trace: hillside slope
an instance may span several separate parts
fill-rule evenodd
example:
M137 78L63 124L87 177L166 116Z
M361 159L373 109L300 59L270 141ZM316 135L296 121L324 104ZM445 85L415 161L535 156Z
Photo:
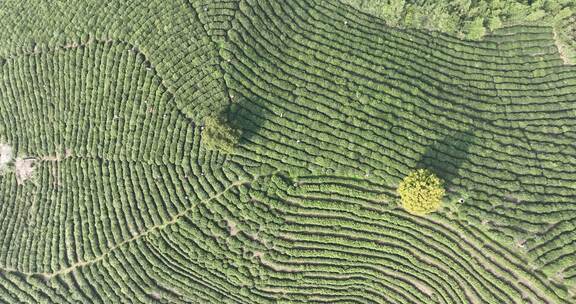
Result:
M388 28L382 20L335 1L307 0L282 1L268 0L178 1L82 1L60 6L9 1L1 14L0 30L0 140L11 148L13 160L33 160L33 171L29 176L13 165L0 175L0 302L9 303L571 303L576 302L576 67L563 64L550 27L520 26L503 28L479 41L467 41L441 33ZM399 181L415 167L428 167L445 180L449 195L443 209L426 217L411 216L397 207L395 190ZM208 150L203 145L202 117L225 108L234 126L244 131L240 146L232 155Z

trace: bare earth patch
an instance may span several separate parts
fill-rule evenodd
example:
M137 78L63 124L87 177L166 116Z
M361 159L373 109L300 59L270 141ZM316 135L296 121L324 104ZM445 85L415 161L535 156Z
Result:
M6 144L0 144L0 170L1 170L5 169L12 159L12 154L13 152L12 147Z
M18 185L22 185L24 182L32 177L34 170L34 165L36 161L36 159L32 158L17 158L15 162L15 171L17 183Z
M41 157L42 162L43 161L47 161L56 162L61 160L59 156L58 155L54 156L50 155L49 156L45 156Z
M564 64L571 64L570 60L565 50L563 45L560 41L557 34L556 30L553 31L554 36L554 40L560 56L561 58L564 62Z
M151 298L157 301L161 300L162 297L161 297L159 293L155 292L153 292L149 294Z
M227 223L229 230L229 232L231 236L235 236L238 232L239 231L236 226L236 225L237 224L232 221L228 220Z

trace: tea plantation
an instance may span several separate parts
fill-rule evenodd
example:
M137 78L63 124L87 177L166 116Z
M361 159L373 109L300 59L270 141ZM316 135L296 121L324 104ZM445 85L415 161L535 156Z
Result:
M423 27L393 26L384 17L351 0L119 0L31 1L11 0L1 3L0 22L0 303L562 303L576 303L576 66L570 65L576 33L567 17L560 23L516 22L491 29L480 39L468 39L455 32L430 31ZM424 205L427 198L402 186L402 194L415 200L418 212L406 212L398 192L399 185L416 185L436 195L434 208ZM430 183L404 179L421 168Z

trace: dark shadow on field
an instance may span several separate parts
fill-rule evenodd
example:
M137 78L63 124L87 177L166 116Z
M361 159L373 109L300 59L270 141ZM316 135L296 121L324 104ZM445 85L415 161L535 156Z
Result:
M425 168L429 169L443 179L447 187L450 187L458 174L458 171L462 165L468 158L468 151L471 145L474 144L475 138L472 131L469 128L468 130L452 133L437 140L431 145L426 150L418 163L418 168Z
M228 107L228 109L225 114L232 127L242 132L240 144L244 144L249 143L251 138L257 133L265 121L270 112L265 109L266 101L256 96L251 96L247 97L241 96L235 96L236 98Z

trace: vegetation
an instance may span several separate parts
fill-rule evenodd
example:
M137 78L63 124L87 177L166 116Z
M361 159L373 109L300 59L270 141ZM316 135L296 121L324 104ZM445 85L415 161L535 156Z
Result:
M441 180L438 177L428 170L424 169L419 169L407 175L400 184L397 191L399 196L401 197L401 204L404 209L410 213L417 215L424 215L437 210L441 207L443 198L445 194Z
M538 0L534 1L516 0L480 0L476 1L464 0L425 0L421 1L411 0L341 0L344 2L371 14L381 17L389 26L421 29L455 34L462 38L473 40L480 40L489 32L493 32L503 27L524 24L554 27L557 34L557 42L565 49L570 61L575 62L576 42L576 2L569 0Z
M232 128L229 123L222 114L218 115L212 115L206 118L204 122L203 135L203 141L207 148L213 150L219 150L226 153L231 153L239 143L241 134L241 131Z
M576 303L576 159L574 107L576 92L576 67L565 64L556 42L564 32L548 25L515 23L497 13L498 18L472 12L480 1L471 1L464 21L444 22L444 27L464 28L479 16L486 32L479 41L464 39L467 34L407 28L403 14L394 28L385 20L343 0L192 0L180 1L82 0L45 2L14 0L4 2L0 11L0 163L4 168L0 174L0 303ZM425 216L412 216L396 206L398 185L417 168L428 168L443 179L445 206ZM397 0L395 10L404 12L406 4ZM228 121L216 115L226 108ZM241 129L241 145L232 135ZM428 15L450 21L431 10Z
M382 16L385 21L393 26L402 26L426 29L454 33L467 34L466 25L472 23L478 23L480 19L485 27L490 23L498 23L502 25L513 25L523 22L553 25L557 22L568 18L575 13L576 5L573 1L559 0L542 0L534 1L512 0L481 0L477 1L463 0L446 0L436 1L426 0L422 1L408 0L343 0L344 2L376 15Z

